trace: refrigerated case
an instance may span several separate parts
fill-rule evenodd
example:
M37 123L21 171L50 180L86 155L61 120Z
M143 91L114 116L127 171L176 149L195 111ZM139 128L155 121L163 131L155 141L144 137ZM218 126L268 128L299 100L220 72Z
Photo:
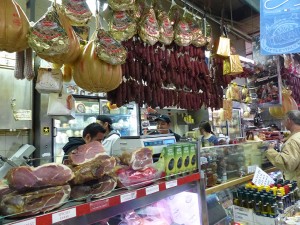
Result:
M54 161L58 163L62 162L62 160L64 153L62 149L64 145L68 142L68 137L82 137L82 133L84 128L89 124L96 121L96 117L100 114L109 116L113 122L113 128L119 132L123 136L138 136L140 131L139 126L139 114L137 104L131 103L125 105L119 108L111 109L108 106L108 101L99 97L95 96L84 96L74 95L75 101L75 119L70 119L62 117L60 120L54 119L53 122L53 149Z
M241 124L241 110L239 109L233 109L232 112L232 120L230 121L222 121L220 115L219 110L209 111L209 118L212 123L212 129L214 133L218 136L221 134L225 135L230 137L230 139L234 139L240 137L244 136L243 135Z

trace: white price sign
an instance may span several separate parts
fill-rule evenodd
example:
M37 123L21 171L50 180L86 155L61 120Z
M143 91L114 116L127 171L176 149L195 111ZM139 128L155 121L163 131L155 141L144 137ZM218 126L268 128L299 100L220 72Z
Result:
M121 203L126 202L131 200L136 199L137 194L135 190L134 192L131 192L121 195L120 198Z
M275 182L269 175L260 168L258 167L256 167L256 168L253 179L252 178L252 182L256 185L261 185L266 186L272 184L276 183Z
M15 225L36 225L36 219L34 219L36 218L32 219L20 222L12 224Z
M156 185L148 187L146 189L146 195L153 194L151 193L159 192L159 185Z
M166 189L173 188L171 187L176 187L178 185L177 180L174 180L166 182Z
M76 217L76 208L71 208L73 209L70 209L62 211L52 214L52 223L54 223L69 219L75 217Z

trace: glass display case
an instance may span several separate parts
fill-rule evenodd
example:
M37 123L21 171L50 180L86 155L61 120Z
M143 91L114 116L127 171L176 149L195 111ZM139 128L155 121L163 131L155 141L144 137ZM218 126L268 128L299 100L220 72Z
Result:
M138 108L135 103L130 103L123 106L119 108L111 106L106 99L100 99L99 97L91 96L78 96L74 95L75 101L75 119L63 118L63 116L60 120L54 119L53 126L55 131L53 134L53 149L54 161L61 164L63 157L64 153L62 148L68 141L68 137L82 137L82 133L84 128L89 124L95 122L97 115L102 114L109 116L113 122L112 126L116 130L123 136L135 136L139 135L139 125Z
M228 145L223 145L207 147L202 147L200 150L200 157L201 169L206 176L207 182L207 187L210 187L236 179L255 172L256 167L259 167L263 169L271 168L271 163L266 159L264 152L268 146L270 142L256 142L252 142L248 142L236 144Z
M221 133L222 134L226 136L229 136L230 139L233 139L238 138L243 136L241 125L241 114L240 109L233 109L232 112L232 120L228 121L224 120L223 121L220 115L220 111L218 110L213 111L209 111L209 118L212 123L212 128L214 133L219 137Z

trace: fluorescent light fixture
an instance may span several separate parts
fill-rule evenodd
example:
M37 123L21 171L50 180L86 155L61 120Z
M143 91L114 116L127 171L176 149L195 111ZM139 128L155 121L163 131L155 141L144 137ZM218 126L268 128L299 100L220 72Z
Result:
M246 62L249 63L254 64L254 60L241 56L239 56L239 57L242 62Z

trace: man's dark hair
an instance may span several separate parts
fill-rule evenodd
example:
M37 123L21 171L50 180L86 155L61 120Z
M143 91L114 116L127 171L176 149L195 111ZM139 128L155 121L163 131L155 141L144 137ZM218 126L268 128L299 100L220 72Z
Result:
M214 135L214 133L212 131L211 126L209 122L210 121L202 121L199 126L199 129L202 129L208 133L210 133Z
M99 132L104 134L106 131L104 127L102 127L99 123L93 122L95 123L92 123L85 127L83 131L83 137L86 137L87 134L90 134L91 138L92 138L96 137Z
M289 119L293 121L295 124L300 125L300 111L298 110L290 110L292 111L288 111L286 115Z

